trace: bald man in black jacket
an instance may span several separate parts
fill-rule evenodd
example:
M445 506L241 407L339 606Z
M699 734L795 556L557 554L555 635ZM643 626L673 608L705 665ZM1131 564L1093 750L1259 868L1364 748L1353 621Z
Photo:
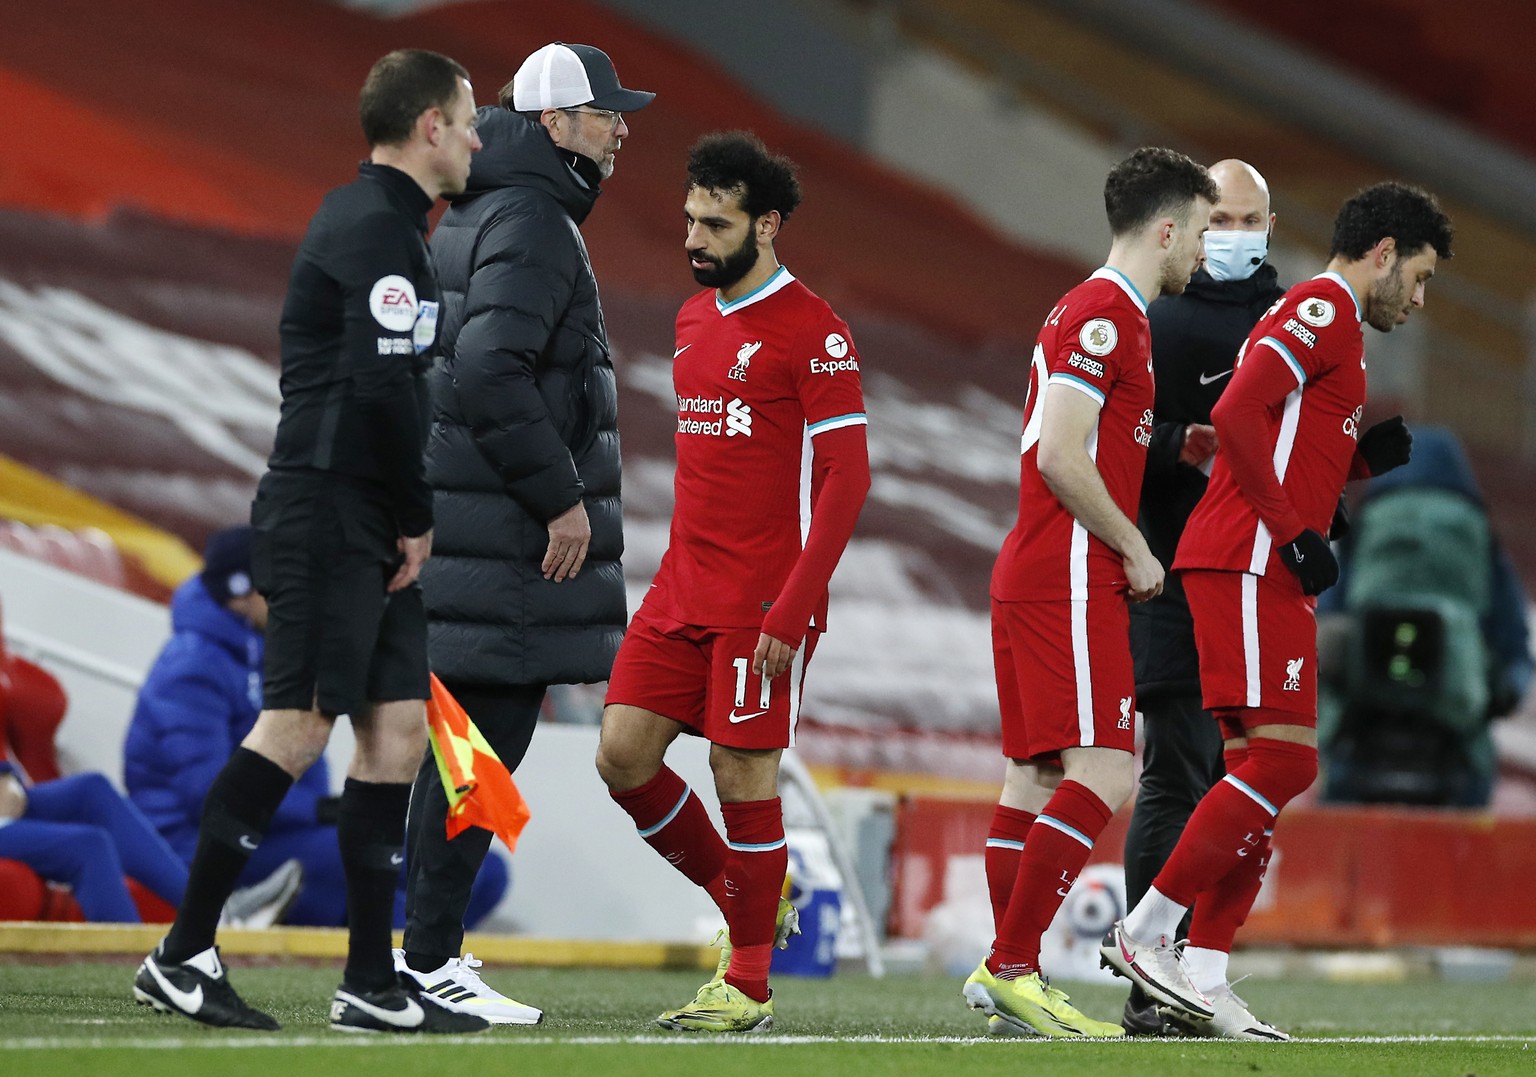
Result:
M1169 569L1188 518L1205 491L1216 440L1210 412L1230 379L1239 348L1264 312L1283 295L1275 269L1267 261L1269 235L1274 221L1264 177L1244 162L1226 159L1210 168L1221 190L1221 201L1212 208L1206 240L1206 261L1182 294L1161 296L1148 307L1156 385L1153 440L1149 450L1137 522L1153 553ZM1143 771L1124 850L1128 908L1135 907L1170 854L1196 804L1223 773L1221 732L1214 718L1203 709L1193 623L1179 576L1169 571L1161 595L1131 607L1131 638L1138 705L1144 719ZM1122 1022L1129 1034L1158 1034L1163 1024L1154 1001L1134 986Z

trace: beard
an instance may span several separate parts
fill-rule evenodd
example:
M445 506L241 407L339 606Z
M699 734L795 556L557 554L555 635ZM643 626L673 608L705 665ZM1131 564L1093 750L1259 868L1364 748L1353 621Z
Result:
M1194 271L1195 267L1182 262L1178 263L1170 259L1165 259L1162 264L1159 283L1160 287L1160 294L1175 295L1181 294L1185 291Z
M750 230L740 247L719 259L703 253L697 256L711 262L711 268L703 269L690 267L697 282L704 287L728 288L743 279L757 264L759 253L753 234Z
M1381 332L1391 332L1398 323L1398 318L1406 305L1406 287L1400 265L1395 265L1391 273L1374 284L1367 294L1365 306L1365 322Z

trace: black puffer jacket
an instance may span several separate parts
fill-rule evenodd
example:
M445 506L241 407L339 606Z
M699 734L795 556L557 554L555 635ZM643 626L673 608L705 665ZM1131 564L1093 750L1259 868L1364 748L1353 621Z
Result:
M1189 424L1210 424L1212 408L1230 381L1238 350L1265 310L1284 294L1274 268L1266 263L1245 280L1217 282L1201 267L1182 294L1161 296L1148 307L1156 385L1153 440L1148 452L1138 522L1153 554L1167 567L1172 564L1178 541L1209 480L1202 471L1179 462L1184 429ZM1199 671L1191 616L1178 574L1169 573L1162 594L1146 603L1131 604L1131 640L1138 698L1144 701L1160 693L1199 694Z
M483 685L582 683L607 679L627 620L623 578L617 390L595 280L579 227L599 194L593 162L558 149L541 126L500 107L479 109L479 130L485 146L475 157L467 191L445 213L430 243L442 290L440 366L432 374L434 420L427 451L427 477L434 490L434 553L421 574L430 625L430 664L445 681ZM548 543L547 521L573 506L583 499L593 532L587 559L578 576L557 584L544 579L539 568Z

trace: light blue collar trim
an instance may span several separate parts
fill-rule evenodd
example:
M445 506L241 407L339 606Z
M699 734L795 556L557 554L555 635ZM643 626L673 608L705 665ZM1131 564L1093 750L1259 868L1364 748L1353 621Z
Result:
M1318 275L1315 279L1329 279L1341 286L1351 298L1355 307L1357 322L1363 322L1363 310L1357 297L1348 282L1336 272L1329 271Z
M719 312L722 316L728 315L768 297L793 282L796 278L781 264L776 271L769 279L752 291L737 299L729 302L722 302L717 289L715 300Z
M1129 296L1143 314L1147 313L1147 303L1132 282L1121 271L1105 266L1093 272L1089 279L1104 279L1113 281Z

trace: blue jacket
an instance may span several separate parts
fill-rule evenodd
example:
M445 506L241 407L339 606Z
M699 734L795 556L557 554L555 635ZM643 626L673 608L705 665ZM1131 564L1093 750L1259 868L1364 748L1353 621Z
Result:
M156 659L139 693L124 747L124 780L131 800L146 815L184 861L190 862L195 850L204 799L211 784L258 717L262 701L263 636L246 621L215 602L196 575L176 590L171 603L173 635ZM330 793L328 772L323 757L293 785L268 828L268 834L316 826L317 801Z

